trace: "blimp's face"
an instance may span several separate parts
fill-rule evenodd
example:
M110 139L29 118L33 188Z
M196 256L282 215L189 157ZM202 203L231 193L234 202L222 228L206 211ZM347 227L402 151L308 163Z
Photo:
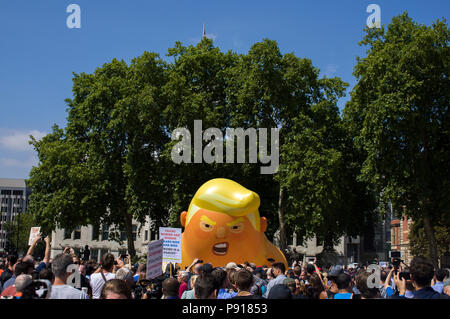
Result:
M184 239L183 244L186 251L191 257L201 259L205 262L210 262L215 266L223 266L230 262L242 263L251 260L251 256L261 250L262 240L261 233L255 229L246 217L235 217L222 213L200 209L193 216L186 227L183 235Z

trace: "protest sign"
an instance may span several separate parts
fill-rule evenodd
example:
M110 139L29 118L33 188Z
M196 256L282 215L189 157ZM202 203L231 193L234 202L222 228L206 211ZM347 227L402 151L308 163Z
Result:
M177 228L159 227L159 238L164 240L163 249L163 262L180 263L182 262L182 257L181 234L181 228Z
M31 227L29 239L28 245L31 246L36 237L38 237L38 236L40 232L40 227Z
M153 241L148 244L147 265L146 275L146 279L152 279L157 277L162 274L162 269L163 247L163 240L159 240L157 241Z

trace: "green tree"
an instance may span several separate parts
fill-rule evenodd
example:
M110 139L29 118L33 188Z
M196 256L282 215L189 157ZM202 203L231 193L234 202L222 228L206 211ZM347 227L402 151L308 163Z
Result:
M146 52L141 56L133 60L129 66L123 61L114 60L97 69L93 74L75 74L73 80L73 99L67 99L68 107L68 123L65 129L54 127L53 132L39 141L32 142L38 154L40 165L32 169L29 182L33 190L29 209L36 214L46 230L60 227L72 229L79 225L115 225L116 231L123 230L127 233L128 252L132 255L136 254L132 237L132 217L142 223L147 215L158 221L164 213L162 206L165 196L162 176L165 164L161 159L161 152L168 138L162 126L161 117L165 105L162 101L160 92L165 80L165 64L156 54Z
M5 223L3 227L6 232L11 246L18 252L23 252L25 253L28 249L28 243L30 232L31 227L37 226L35 223L35 219L33 215L29 213L22 213L13 221L9 221Z
M424 229L422 221L412 223L409 234L409 239L410 251L412 255L417 256L423 256L430 257L429 252L429 242L426 235ZM450 252L450 226L442 223L442 222L435 222L434 225L433 230L436 241L437 246L438 256L441 257Z
M450 69L449 30L445 20L436 22L431 26L415 23L406 12L393 19L389 26L376 29L366 29L366 35L360 44L368 47L366 57L357 59L354 74L358 81L351 94L351 100L344 109L345 117L354 137L355 145L366 155L360 176L361 180L371 184L381 203L380 207L385 207L390 199L396 211L401 211L401 205L407 205L406 213L415 221L422 221L429 244L429 254L434 264L437 265L437 246L433 228L434 221L443 219L449 225L449 212L450 168L449 164L450 154L449 115L450 81L448 77Z

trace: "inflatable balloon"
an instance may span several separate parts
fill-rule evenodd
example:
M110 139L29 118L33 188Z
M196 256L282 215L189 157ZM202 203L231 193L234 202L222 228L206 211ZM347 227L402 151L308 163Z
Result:
M215 267L221 267L230 262L240 264L246 262L254 263L259 266L268 265L276 261L283 262L287 267L287 261L281 251L268 240L264 233L267 227L267 221L265 217L260 217L258 209L260 205L259 195L252 191L229 179L218 178L208 181L200 187L192 199L187 212L182 212L180 217L182 225L185 229L182 235L182 259L181 270L191 264L195 258L211 263Z

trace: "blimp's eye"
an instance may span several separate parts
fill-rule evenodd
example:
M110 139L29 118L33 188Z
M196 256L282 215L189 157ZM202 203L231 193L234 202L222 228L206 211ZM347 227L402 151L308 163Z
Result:
M213 225L210 224L204 221L201 221L200 224L200 228L204 231L208 232L213 230Z
M230 231L233 233L238 233L242 232L244 226L243 223L238 223L238 224L231 226L230 227Z

